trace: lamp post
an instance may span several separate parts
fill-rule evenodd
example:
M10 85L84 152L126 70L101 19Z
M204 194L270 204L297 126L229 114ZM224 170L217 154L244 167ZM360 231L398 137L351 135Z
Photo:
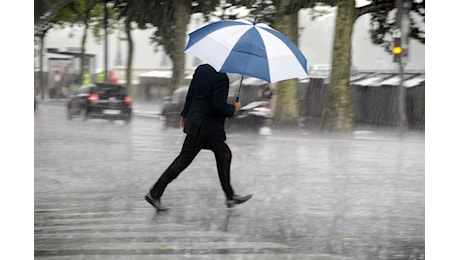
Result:
M108 82L108 15L107 0L105 0L104 3L104 82Z
M395 4L397 8L396 21L396 28L393 34L394 44L393 48L394 62L399 65L400 82L399 89L398 103L399 119L399 129L401 136L407 131L408 125L406 111L406 90L404 84L404 67L407 63L408 49L408 38L409 32L408 15L410 7L410 3L406 0L396 0Z

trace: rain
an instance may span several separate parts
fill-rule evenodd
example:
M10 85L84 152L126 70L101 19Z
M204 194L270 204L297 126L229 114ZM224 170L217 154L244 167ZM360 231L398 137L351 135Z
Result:
M76 3L93 1L69 0L50 2L37 0L46 10L35 10L34 145L34 228L33 259L320 259L343 260L347 259L392 260L425 259L425 23L419 25L419 38L407 41L408 55L397 63L391 51L393 40L391 31L385 32L384 40L379 46L371 40L370 26L379 19L370 13L358 17L353 27L347 89L348 94L335 99L341 65L334 61L334 35L337 6L311 5L300 7L291 1L290 17L297 13L298 27L294 36L276 20L280 8L271 1L253 1L250 7L237 5L242 1L191 1L183 6L176 1L95 1L82 57L82 43L85 34L81 21L63 17L60 10L73 11ZM231 183L237 194L253 194L252 198L243 204L227 208L217 172L215 158L210 150L202 150L189 166L165 190L160 202L170 210L161 213L144 200L145 194L179 153L186 135L178 122L195 68L204 61L184 51L190 33L212 22L223 20L248 19L253 22L255 18L289 36L306 59L307 77L272 82L251 76L227 72L229 83L228 104L238 97L242 108L225 121L226 141L231 150ZM105 116L95 116L71 102L89 91L109 83L124 86L123 101L130 111L103 108ZM424 20L424 1L415 1L412 6L418 10L416 21ZM388 24L395 26L396 10L395 6L386 11ZM126 33L126 18L133 11L130 34ZM357 8L375 1L356 1ZM129 37L134 51L129 55ZM147 12L145 5L159 10ZM104 99L101 91L96 100Z

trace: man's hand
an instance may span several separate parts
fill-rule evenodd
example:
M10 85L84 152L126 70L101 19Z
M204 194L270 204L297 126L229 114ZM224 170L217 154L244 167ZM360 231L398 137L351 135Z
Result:
M234 103L235 108L235 112L239 111L241 107L241 106L240 102L239 102L235 100Z
M180 119L180 127L183 128L184 126L185 120L182 116Z

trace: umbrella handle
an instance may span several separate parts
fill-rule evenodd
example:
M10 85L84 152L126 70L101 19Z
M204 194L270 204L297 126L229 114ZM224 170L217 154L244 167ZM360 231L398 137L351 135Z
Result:
M242 85L242 83L244 75L243 74L240 81L240 85L236 99L236 102L239 102L239 98L240 92Z

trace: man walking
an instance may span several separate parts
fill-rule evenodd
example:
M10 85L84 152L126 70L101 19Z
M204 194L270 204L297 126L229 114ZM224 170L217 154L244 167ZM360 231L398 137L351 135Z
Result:
M250 199L253 195L240 196L235 194L230 183L230 168L232 156L231 150L225 142L226 138L224 127L225 119L231 116L240 109L240 103L235 100L233 105L227 103L229 87L229 80L227 74L217 72L213 67L207 64L202 64L196 69L189 87L184 107L181 113L181 117L180 124L186 136L181 151L177 157L163 173L145 196L145 200L153 206L158 211L163 211L168 209L162 206L160 199L167 185L189 166L201 149L207 149L212 151L215 156L220 183L226 197L226 203L227 207L233 207L234 205L242 203Z

